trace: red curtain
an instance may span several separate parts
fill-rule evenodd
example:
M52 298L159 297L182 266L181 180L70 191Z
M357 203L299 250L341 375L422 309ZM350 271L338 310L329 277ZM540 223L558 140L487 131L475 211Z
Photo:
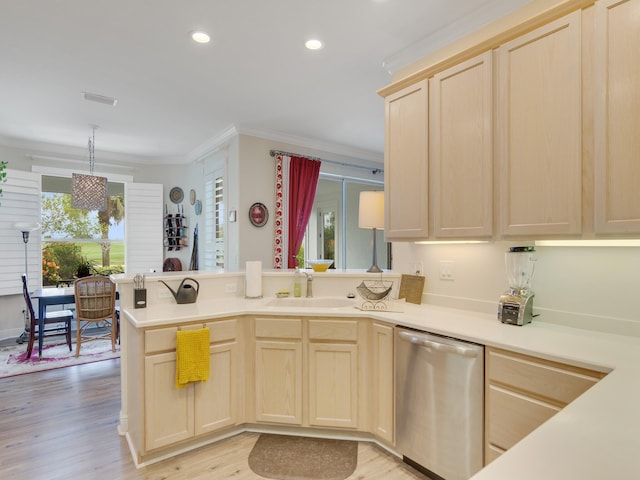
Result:
M288 246L289 250L288 259L288 268L295 268L297 263L296 256L301 246L307 224L312 211L319 175L321 162L314 160L299 157L291 156L289 175L289 219Z

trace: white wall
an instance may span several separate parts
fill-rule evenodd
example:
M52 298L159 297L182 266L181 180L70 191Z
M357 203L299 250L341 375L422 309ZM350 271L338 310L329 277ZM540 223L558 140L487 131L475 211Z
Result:
M244 270L247 261L262 261L263 268L270 269L273 265L273 251L275 188L275 159L269 155L270 148L274 148L271 141L245 135L241 135L239 139L238 163L237 206L238 243L237 266L238 270ZM248 215L250 206L256 202L263 203L267 208L269 217L265 227L255 227L250 223Z
M538 246L535 251L537 259L532 287L536 295L534 299L534 313L541 313L533 322L542 321L629 335L640 336L640 311L637 299L640 292L640 247L554 247ZM504 253L511 245L532 245L531 241L501 242L483 244L442 244L418 245L411 243L393 243L393 270L402 273L412 273L412 265L421 261L426 278L423 302L495 314L499 297L508 286L504 266ZM443 259L454 261L454 281L440 280L439 275L440 263Z

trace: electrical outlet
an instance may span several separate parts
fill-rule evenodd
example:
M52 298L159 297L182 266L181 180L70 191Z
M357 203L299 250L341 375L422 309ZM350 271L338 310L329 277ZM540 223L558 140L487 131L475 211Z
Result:
M423 273L423 266L421 262L415 262L410 264L410 270L411 274L416 275L422 275Z
M454 261L450 260L440 260L440 280L451 281L455 280L455 265Z
M236 293L237 289L236 284L232 283L228 284L225 284L225 293Z

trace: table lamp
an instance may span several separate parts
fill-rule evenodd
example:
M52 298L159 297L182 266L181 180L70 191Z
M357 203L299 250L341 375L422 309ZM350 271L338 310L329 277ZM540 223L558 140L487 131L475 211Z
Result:
M373 233L373 243L372 266L366 271L372 273L379 273L383 271L377 265L377 255L376 230L384 228L384 191L361 191L359 199L359 228L368 229L372 229Z

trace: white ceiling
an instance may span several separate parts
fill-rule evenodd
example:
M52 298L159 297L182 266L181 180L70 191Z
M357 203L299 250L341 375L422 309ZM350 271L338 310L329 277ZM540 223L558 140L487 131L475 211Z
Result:
M334 147L348 149L371 161L383 157L383 100L375 91L391 83L391 73L532 0L167 0L2 0L0 4L0 144L22 146L42 143L85 149L92 125L99 127L96 133L96 159L103 153L124 154L139 163L185 163L193 159L230 127L259 136L280 136ZM82 91L118 98L117 107L82 100ZM195 29L205 29L213 39L209 45L194 44L188 34ZM314 52L304 49L304 41L314 36L326 43L323 50Z

